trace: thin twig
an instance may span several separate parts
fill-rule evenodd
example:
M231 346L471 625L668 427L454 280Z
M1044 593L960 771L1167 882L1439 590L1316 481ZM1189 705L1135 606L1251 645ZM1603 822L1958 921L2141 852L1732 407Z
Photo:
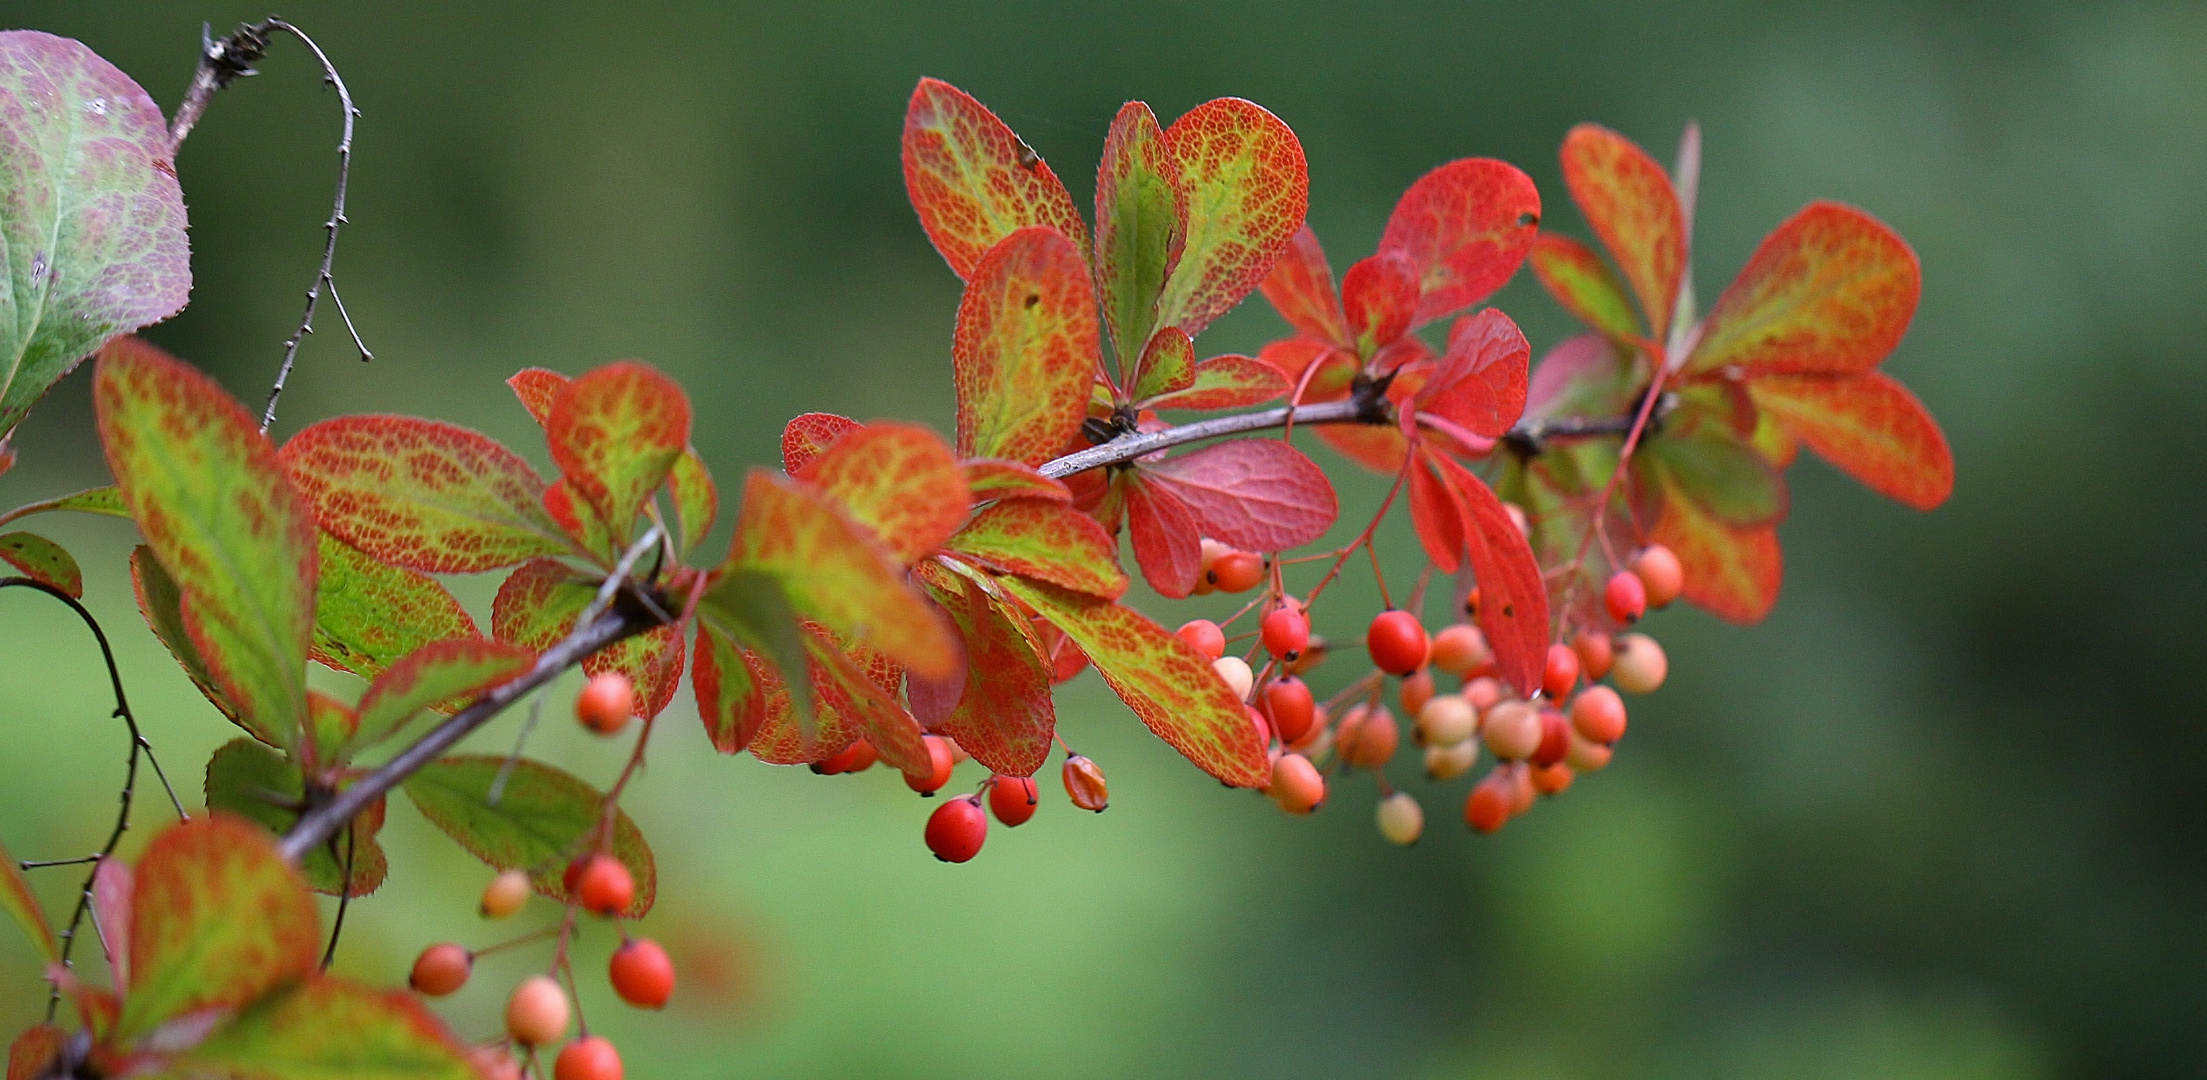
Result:
M338 904L328 942L320 963L320 970L327 971L331 966L342 932L351 896L350 886L352 882L357 841L357 830L348 827L344 832L345 852L340 879Z

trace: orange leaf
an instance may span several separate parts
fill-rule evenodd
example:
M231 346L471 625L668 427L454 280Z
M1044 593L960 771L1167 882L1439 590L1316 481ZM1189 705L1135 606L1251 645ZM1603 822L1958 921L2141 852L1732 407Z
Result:
M1624 136L1598 125L1583 122L1568 133L1561 152L1565 181L1587 221L1618 264L1640 302L1653 337L1659 341L1667 336L1684 274L1689 243L1683 212L1668 174L1656 160Z
M1067 190L1047 165L995 115L966 93L938 79L922 78L910 99L901 146L907 193L931 241L961 279L972 277L985 252L1018 229L1031 226L1049 227L1070 240L1085 265L1088 242L1087 230Z
M1929 510L1946 501L1954 482L1952 454L1942 432L1918 399L1901 384L1876 370L1853 376L1765 376L1746 381L1747 390L1757 407L1774 418L1784 431L1871 489L1918 510Z
M1736 367L1753 374L1851 374L1877 366L1901 340L1915 312L1921 291L1921 269L1915 253L1896 232L1861 210L1822 200L1802 210L1773 231L1711 309L1701 337L1685 368L1691 374Z
M1087 269L1073 243L1052 229L1030 228L1017 231L989 250L975 267L960 304L953 349L957 412L957 448L960 457L1002 457L1038 466L1054 457L1077 431L1085 416L1100 357L1095 304Z
M906 566L938 548L965 522L972 496L964 474L948 446L931 431L918 425L875 421L843 435L804 468L799 477L821 489L858 523L867 527Z

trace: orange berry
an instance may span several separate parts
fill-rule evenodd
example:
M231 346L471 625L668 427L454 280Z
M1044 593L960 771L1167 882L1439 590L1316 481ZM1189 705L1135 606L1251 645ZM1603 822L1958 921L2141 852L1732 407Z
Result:
M1683 585L1683 568L1676 554L1662 544L1651 544L1631 564L1631 570L1643 583L1647 607L1659 608L1667 606L1681 594Z
M1387 673L1399 676L1409 675L1425 665L1428 657L1429 642L1424 628L1413 615L1406 611L1390 609L1376 615L1367 631L1367 649L1375 665Z
M1188 622L1179 628L1178 635L1192 646L1207 660L1215 660L1223 656L1226 644L1225 634L1215 622L1205 619L1198 619Z
M1508 764L1497 770L1506 776L1513 802L1511 811L1513 816L1524 813L1533 806L1537 793L1531 778L1532 769L1522 762Z
M1579 661L1576 653L1566 644L1552 642L1547 651L1542 677L1542 690L1550 700L1561 700L1577 682L1579 674Z
M1297 657L1310 641L1310 626L1308 617L1290 602L1273 610L1265 615L1260 626L1260 637L1265 648L1269 654L1284 661Z
M1480 745L1476 739L1468 739L1451 746L1429 745L1424 752L1424 763L1426 775L1432 780L1443 781L1451 780L1466 773L1476 764Z
M1477 733L1478 715L1471 702L1461 695L1449 694L1432 697L1419 712L1415 722L1420 742L1426 745L1451 746L1470 740Z
M427 996L442 997L458 991L467 983L472 971L473 954L453 943L438 943L425 948L412 967L409 982L412 989Z
M531 886L528 874L520 869L510 869L499 872L486 887L480 900L479 911L485 918L504 919L519 911L531 895Z
M621 732L629 723L635 707L635 695L633 685L628 677L618 672L606 672L591 677L576 699L576 714L583 726L600 735L612 736Z
M810 766L813 772L820 775L834 775L863 772L878 761L879 752L870 741L862 737L855 740L843 750Z
M1527 702L1514 700L1498 704L1487 713L1481 726L1481 735L1486 748L1504 762L1523 760L1538 751L1542 738L1541 723L1537 709Z
M1463 696L1482 714L1503 699L1503 688L1499 680L1488 676L1483 676L1471 680L1464 686Z
M929 770L925 775L917 776L907 773L903 776L909 788L925 796L931 796L949 782L955 763L955 755L949 739L938 735L924 735L923 742L929 757Z
M1292 744L1302 739L1312 728L1316 715L1316 707L1313 695L1307 684L1295 676L1284 676L1267 683L1263 696L1266 710L1275 733L1285 742Z
M1443 671L1460 679L1467 678L1491 661L1492 655L1484 635L1477 627L1464 623L1457 623L1445 628L1433 637L1431 649L1431 663Z
M1015 827L1031 819L1038 807L1039 799L1039 788L1031 777L997 775L991 778L988 793L989 807L999 821L1008 827Z
M1628 625L1635 622L1644 615L1647 607L1648 597L1644 582L1635 574L1629 571L1619 571L1611 576L1605 587L1604 596L1605 606L1611 616L1619 622Z
M1502 769L1497 768L1479 781L1467 796L1464 812L1467 825L1475 831L1485 834L1498 830L1511 817L1513 798L1510 784Z
M614 951L609 964L609 981L619 997L633 1007L661 1009L670 998L675 985L675 970L664 949L650 938L637 938L624 943Z
M1435 693L1434 681L1429 666L1402 678L1399 690L1399 700L1405 716L1416 717Z
M622 1080L623 1070L621 1059L610 1041L600 1036L586 1036L565 1046L556 1058L553 1080Z
M1561 793L1570 787L1576 776L1568 764L1559 762L1548 766L1538 767L1531 770L1531 782L1539 794L1553 796Z
M1380 800L1376 812L1378 828L1388 841L1399 846L1409 846L1417 842L1421 835L1424 822L1422 808L1416 800L1407 793L1398 791Z
M947 801L932 813L924 829L924 842L940 861L958 863L970 861L986 842L987 818L975 796L964 796Z
M1243 551L1232 551L1220 557L1203 577L1220 592L1241 593L1255 587L1263 580L1264 568L1262 558L1254 553Z
M518 1043L531 1047L551 1044L566 1032L570 1016L570 1006L564 991L551 977L536 975L524 980L514 989L507 1004L505 1017L508 1034Z
M1375 769L1384 767L1394 754L1399 744L1399 730L1393 714L1384 706L1353 709L1344 719L1336 740L1342 759L1350 764Z
M1617 640L1617 659L1612 672L1612 680L1619 689L1629 693L1642 694L1650 693L1661 686L1667 677L1667 656L1658 642L1644 634L1622 634Z
M1614 750L1608 745L1576 736L1572 741L1565 760L1576 774L1586 774L1599 771L1609 765Z
M1273 763L1272 778L1265 791L1281 809L1291 814L1302 815L1310 813L1322 803L1326 794L1326 782L1313 764L1300 754L1285 753Z
M1626 728L1627 714L1624 704L1616 691L1607 686L1595 685L1581 692L1571 705L1571 722L1579 735L1594 742L1605 744L1613 743L1621 737Z
M1091 759L1074 753L1066 759L1062 772L1063 782L1071 801L1080 808L1099 813L1108 807L1108 789L1103 771Z
M582 906L590 912L603 916L612 916L626 911L635 899L635 886L633 878L627 867L614 857L603 854L590 856L577 878L575 892Z
M1528 760L1537 768L1550 766L1563 761L1569 747L1572 734L1571 724L1561 712L1552 708L1542 708L1539 713L1541 736L1537 747Z
M1598 681L1607 676L1614 662L1615 654L1613 639L1607 634L1597 631L1582 631L1573 637L1572 646L1580 661L1582 674L1589 681Z

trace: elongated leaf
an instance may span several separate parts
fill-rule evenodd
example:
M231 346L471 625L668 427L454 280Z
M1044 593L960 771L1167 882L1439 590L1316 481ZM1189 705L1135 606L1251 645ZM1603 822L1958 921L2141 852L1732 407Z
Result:
M1623 339L1641 334L1641 324L1623 287L1597 252L1581 242L1555 233L1541 233L1531 251L1532 266L1543 287L1564 308L1588 327L1610 338Z
M700 620L744 650L748 672L761 686L760 694L770 698L778 691L786 700L775 707L788 711L788 720L808 733L815 720L810 678L801 676L811 668L800 623L779 576L749 569L714 574L696 610ZM780 685L780 673L800 674L791 685ZM708 716L709 730L721 720ZM733 667L724 665L721 670L734 677ZM750 702L737 702L748 711ZM737 744L731 753L743 747Z
M1223 354L1196 363L1188 388L1148 399L1141 404L1146 408L1209 410L1240 408L1266 403L1286 395L1293 387L1292 381L1274 364L1263 359L1233 354Z
M102 351L93 391L100 433L112 471L148 545L181 590L183 624L214 682L252 728L290 738L306 716L305 667L313 632L318 546L314 515L289 482L272 446L243 408L208 377L135 338L121 338Z
M18 924L42 957L49 963L59 962L58 944L43 910L16 860L4 845L0 845L0 877L0 905Z
M184 308L191 284L184 208L161 108L132 80L81 43L30 30L0 33L0 143L9 149L0 160L0 251L5 251L5 287L0 287L0 441L4 439L45 391L108 338L167 318Z
M674 381L644 364L625 361L602 366L576 379L558 394L544 423L550 455L575 493L592 507L618 547L626 545L636 518L688 446L692 410L686 395Z
M420 712L443 702L473 698L531 669L536 655L526 648L473 637L445 639L428 644L390 666L368 686L357 706L358 723L353 748L368 748L398 732Z
M1901 340L1914 314L1921 291L1921 266L1909 245L1882 222L1848 205L1817 201L1773 230L1713 307L1686 370L1700 373L1733 366L1758 374L1846 374L1867 371L1881 362Z
M130 865L117 856L109 855L100 858L94 870L87 913L98 920L96 929L107 957L111 987L126 988L130 985L130 941L135 919L134 907L135 875Z
M1661 512L1649 534L1650 541L1668 546L1678 556L1683 572L1684 598L1714 615L1736 623L1754 623L1764 618L1775 604L1782 582L1782 556L1774 525L1741 529L1727 526L1678 489L1667 476Z
M845 646L816 628L807 628L805 641L812 660L812 680L822 708L850 715L885 763L916 779L924 779L932 773L932 759L918 722L896 701L895 693L902 676L901 670L869 650L860 649L857 658L847 653Z
M452 425L398 416L351 416L321 422L302 430L284 445L281 455L295 482L315 508L324 529L382 561L428 573L467 573L512 565L537 556L572 553L574 546L543 507L546 484L522 458L482 434Z
M1112 488L1123 500L1131 545L1144 578L1157 592L1170 599L1186 598L1199 585L1202 569L1200 521L1172 487L1153 484L1138 470L1129 470L1113 480Z
M1029 465L997 459L971 459L962 463L972 498L977 503L989 500L1013 498L1037 498L1069 503L1072 493L1063 482L1046 477Z
M1280 551L1300 546L1321 537L1338 516L1338 505L1332 486L1321 469L1284 440L1253 438L1228 440L1140 467L1146 484L1165 487L1189 507L1203 535L1252 551Z
M861 426L857 421L834 414L824 413L805 413L794 418L785 425L781 446L785 472L794 477L803 473L811 461L843 435Z
M1539 687L1549 641L1550 620L1548 598L1539 563L1503 505L1486 484L1446 454L1426 452L1423 458L1435 467L1464 515L1461 530L1469 566L1482 593L1476 620L1493 650L1496 667L1504 680L1527 696Z
M1185 241L1180 228L1188 212L1176 180L1178 170L1156 118L1144 102L1128 102L1120 111L1107 133L1097 177L1094 276L1124 385L1131 387L1141 382L1144 364L1130 364L1151 340L1158 300Z
M940 618L902 577L901 569L866 531L811 488L754 468L747 478L746 490L724 575L748 570L777 578L796 613L881 651L925 675L940 677L954 670L957 647Z
M875 421L843 436L804 468L801 478L820 489L857 523L867 528L902 564L909 565L941 545L965 520L972 497L964 474L949 447L931 431L918 425Z
M128 508L123 504L120 489L113 484L47 500L27 504L0 515L0 525L38 513L53 511L70 511L125 518L129 517Z
M1444 574L1454 574L1462 564L1465 550L1464 515L1460 502L1429 461L1421 460L1409 468L1406 497L1411 509L1413 528L1435 569Z
M424 767L404 784L405 791L427 819L493 868L527 870L538 893L566 899L563 874L570 861L592 850L601 818L602 795L587 783L552 766L526 758L517 760L497 802L489 799L491 785L509 759L500 755L449 755ZM656 870L652 853L626 812L616 809L610 852L630 869L637 895L623 916L636 919L650 911L656 897Z
M1032 228L1017 231L988 251L975 268L960 305L953 348L957 397L957 448L960 457L1001 457L1039 466L1061 452L1083 421L1099 359L1094 297L1078 249L1055 230Z
M969 95L938 79L922 78L909 101L902 142L902 157L907 193L931 241L961 279L972 277L985 252L1015 231L1032 225L1051 228L1070 240L1085 263L1089 244L1086 227L1068 192L1047 164L997 117Z
M859 716L851 709L849 699L813 659L806 636L800 631L795 641L801 659L793 664L759 665L752 669L759 678L763 700L761 725L750 740L747 748L758 760L771 764L807 764L823 760L848 748L864 733ZM810 714L800 714L794 706L791 691L795 685L811 704ZM804 673L793 681L784 677L783 670Z
M443 585L427 575L377 560L325 532L320 539L320 570L316 592L316 616L311 658L330 667L372 679L400 658L436 640L474 636L478 632L467 612Z
M339 978L318 975L254 1005L175 1062L176 1075L193 1077L216 1076L277 1080L477 1080L480 1076L467 1059L468 1051L418 999L400 990L375 990Z
M1128 395L1138 403L1192 387L1195 375L1195 359L1192 340L1177 327L1164 327L1151 338L1137 369L1140 375L1128 383Z
M6 1080L36 1080L61 1052L67 1040L67 1034L62 1028L50 1023L41 1022L23 1032L10 1044Z
M694 447L690 445L674 462L667 475L667 485L678 519L678 537L684 551L696 547L710 530L717 512L717 491L709 469ZM572 381L565 375L542 368L529 368L516 373L506 381L534 419L542 426L549 419L555 399Z
M1270 771L1266 748L1245 708L1192 645L1127 607L1016 578L1004 578L1002 585L1069 636L1089 658L1106 682L1153 732L1209 774L1234 787L1261 787L1269 781Z
M1681 207L1664 167L1636 145L1618 133L1595 124L1579 124L1567 134L1561 154L1565 181L1589 225L1612 255L1640 303L1653 337L1659 341L1667 336L1685 271L1689 241Z
M83 583L81 569L68 551L52 541L35 533L19 531L0 535L0 560L24 575L59 589L75 598L82 599Z
M1264 295L1280 315L1303 336L1334 345L1351 345L1345 315L1324 252L1314 232L1306 225L1298 230L1261 286Z
M980 513L945 544L946 548L974 563L1059 585L1072 591L1105 599L1116 599L1126 591L1128 579L1119 565L1113 537L1091 517L1066 504L1036 499L1016 499L997 502Z
M935 729L953 738L960 747L997 774L1031 776L1048 758L1055 726L1050 674L1028 621L1004 598L939 563L928 563L918 571L932 593L957 626L965 646L967 665L959 698Z
M1427 173L1405 191L1392 213L1379 245L1380 255L1399 255L1409 262L1419 286L1414 324L1423 325L1483 301L1507 283L1524 261L1537 234L1541 215L1540 195L1530 178L1516 167L1494 159L1474 158L1454 160Z
M1953 461L1946 439L1920 401L1901 384L1878 371L1852 376L1767 376L1748 380L1746 389L1759 409L1773 417L1786 432L1871 489L1916 509L1929 510L1944 502L1953 489Z
M523 564L505 580L493 602L493 638L531 653L542 652L573 632L578 618L594 599L596 587L576 578L571 570L556 560L542 559ZM649 720L668 707L677 691L684 660L683 640L677 627L663 624L590 654L581 664L587 675L618 672L630 678L635 690L635 715Z
M1447 352L1440 358L1435 374L1418 396L1421 408L1482 436L1498 439L1512 428L1524 413L1528 396L1530 347L1518 326L1498 309L1489 308L1458 320L1451 330Z
M715 620L700 618L694 645L691 680L701 720L714 747L722 753L737 754L747 748L765 720L765 694L762 676L754 671L758 661L747 655L733 635L722 629Z
M302 769L276 751L248 739L236 739L219 748L208 762L203 795L209 808L252 821L274 836L282 836L298 822L305 799ZM385 820L385 802L379 799L352 821L350 896L365 896L377 890L387 877L388 861L377 839ZM335 896L345 881L346 837L340 836L315 848L302 859L299 868L308 886L318 892Z
M314 969L321 948L318 913L297 871L284 862L268 834L244 819L213 814L171 827L154 838L135 868L130 968L132 980L115 1033L118 1040L132 1040L179 1016L201 1009L241 1007Z
M1418 270L1408 256L1396 253L1371 256L1352 265L1343 280L1343 306L1349 330L1359 356L1368 358L1409 331L1420 301Z
M181 591L145 545L134 548L131 560L133 583L141 611L151 629L182 667L200 692L226 716L256 738L271 745L282 745L283 733L248 723L216 684L207 664L185 628L181 607Z
M1193 337L1260 285L1304 223L1308 199L1307 169L1302 146L1286 124L1254 103L1233 97L1203 103L1179 118L1164 133L1164 142L1179 171L1175 183L1187 212L1182 226L1183 250L1169 276L1158 305L1156 325L1176 325Z

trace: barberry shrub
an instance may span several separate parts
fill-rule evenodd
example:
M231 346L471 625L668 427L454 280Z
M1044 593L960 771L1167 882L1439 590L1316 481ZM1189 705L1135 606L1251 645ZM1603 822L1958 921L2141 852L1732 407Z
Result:
M1541 231L1541 195L1521 170L1491 158L1450 161L1410 185L1375 250L1337 278L1309 227L1306 157L1290 126L1252 102L1220 98L1165 124L1136 101L1109 125L1089 216L1030 147L970 95L929 78L911 96L902 137L903 176L923 230L964 286L948 360L957 406L950 438L910 423L806 413L784 428L779 465L743 472L726 551L702 550L722 506L681 386L642 362L515 373L507 385L541 430L554 476L485 435L435 420L373 414L320 419L277 446L242 405L193 367L128 334L183 307L190 280L174 151L211 97L292 26L274 18L208 44L192 97L172 128L137 84L77 43L30 31L0 35L0 220L25 317L0 322L0 472L15 422L71 366L94 355L93 404L113 486L24 504L0 522L65 510L130 519L142 540L126 570L150 630L239 734L204 766L205 811L163 831L135 864L98 858L66 932L57 935L13 859L0 852L0 902L47 956L56 1015L15 1041L9 1074L325 1076L369 1061L390 1076L514 1076L516 1050L563 1077L620 1075L618 1051L584 1030L569 1043L573 933L646 916L658 893L653 851L619 802L684 679L715 749L838 776L885 764L918 793L921 850L954 864L981 856L991 812L1007 828L1034 817L1052 755L1074 806L1107 808L1105 772L1059 732L1053 689L1090 666L1142 723L1204 773L1302 816L1371 771L1385 839L1409 846L1426 822L1418 795L1391 785L1402 727L1383 702L1392 679L1429 782L1454 785L1488 753L1496 765L1459 789L1469 827L1489 833L1606 764L1627 729L1624 697L1659 688L1669 668L1648 617L1678 597L1738 622L1760 619L1777 599L1785 469L1805 446L1886 496L1929 509L1953 486L1946 443L1919 401L1877 369L1913 316L1921 272L1906 242L1860 209L1817 202L1779 226L1704 314L1688 272L1699 133L1689 128L1675 173L1615 132L1585 124L1564 139L1565 182L1601 247ZM497 874L481 899L486 918L514 917L539 893L559 926L479 949L431 943L411 973L420 996L458 990L480 952L545 941L549 971L512 987L503 1039L470 1049L409 993L322 976L328 950L309 891L365 897L393 871L377 837L392 790ZM604 788L526 755L461 752L462 738L574 665L591 676L575 714L594 733L631 742L629 764ZM1327 593L1401 502L1429 568L1397 603L1337 620L1364 630L1364 659L1312 632ZM1286 439L1296 425L1393 485L1377 513L1345 546L1294 556L1337 524L1328 472ZM1540 360L1509 315L1483 304L1529 260L1547 291L1589 328ZM20 530L0 535L9 578L83 611L83 571L59 544ZM1120 537L1161 596L1255 593L1231 618L1168 629L1128 603ZM1217 318L1260 290L1290 331L1256 355L1202 355L1195 342ZM623 1001L657 1009L677 991L666 952L624 930L608 979ZM486 625L438 580L452 574L501 574ZM109 945L106 977L73 966L71 948L88 913ZM308 688L309 664L359 677L350 700ZM1449 595L1438 626L1424 616L1431 581ZM955 776L967 758L987 773L968 789Z

